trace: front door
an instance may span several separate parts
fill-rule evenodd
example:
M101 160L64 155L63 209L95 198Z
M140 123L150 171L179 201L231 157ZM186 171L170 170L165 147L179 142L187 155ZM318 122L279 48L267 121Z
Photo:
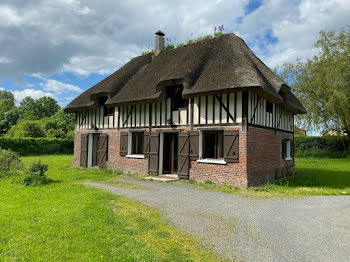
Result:
M164 154L163 159L163 174L177 174L178 170L178 134L176 133L164 133L164 146L163 150Z

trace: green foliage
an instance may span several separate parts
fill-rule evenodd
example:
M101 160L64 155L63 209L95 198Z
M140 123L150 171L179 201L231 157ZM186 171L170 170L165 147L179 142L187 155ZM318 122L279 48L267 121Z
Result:
M165 46L165 50L170 50L188 45L201 41L215 37L217 37L223 35L223 32L221 31L217 31L219 32L214 32L214 33L212 36L211 34L193 39L189 39L186 43L177 43L176 45L174 44L169 43ZM153 60L156 56L155 55L155 50L153 49L151 50L150 50L142 52L142 55L150 54L151 52Z
M4 90L0 90L0 100L3 99L9 99L13 101L14 101L14 94L13 96L12 92Z
M36 160L38 161L34 161L28 168L28 172L27 174L23 179L22 183L25 187L30 185L34 186L45 185L51 183L52 181L51 179L47 178L46 173L48 169L48 165L47 164L43 164L42 165L41 160Z
M216 32L214 33L214 37L217 37L223 35L223 32L221 31Z
M0 120L0 136L6 133L11 127L12 126L17 124L18 119L20 119L22 114L20 110L16 107L15 107L4 113L3 118L4 119Z
M5 177L7 177L17 175L23 170L24 166L18 154L9 150L4 150L0 148L0 178Z
M295 156L300 157L316 157L339 158L344 157L349 154L350 146L350 138L346 136L338 136L316 137L296 136L294 141L295 147Z
M10 99L0 99L0 120L3 120L4 116L5 113L10 110L15 106L14 101Z
M40 126L40 121L36 120L22 120L17 124L11 127L12 128L8 131L7 136L17 138L21 138L30 137L32 138L45 137L45 133L41 125Z
M153 49L149 50L147 50L142 52L142 55L152 54L152 56L155 52L155 50Z
M350 135L350 29L344 29L337 32L333 31L321 31L317 40L314 45L317 51L315 56L305 61L299 60L293 64L286 64L276 70L281 76L291 87L306 108L308 113L306 115L298 117L298 121L305 126L312 127L318 130L325 130L332 129L338 131L343 131Z
M4 137L0 137L0 148L11 150L16 152L21 155L28 155L51 154L57 154L64 153L68 154L73 153L74 140L63 139L55 138L18 138Z
M165 50L171 50L175 48L174 45L175 44L168 44L165 46Z

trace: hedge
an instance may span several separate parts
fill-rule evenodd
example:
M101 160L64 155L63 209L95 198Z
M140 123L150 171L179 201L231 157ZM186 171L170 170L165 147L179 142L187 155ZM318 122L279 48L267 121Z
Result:
M74 146L74 141L66 139L52 138L18 138L4 137L0 137L0 148L4 149L8 149L16 152L23 156L24 155L29 155L50 154L72 154Z
M294 141L295 147L295 157L327 157L334 158L345 157L349 155L350 145L350 138L346 136L338 136L316 137L312 137L296 136Z

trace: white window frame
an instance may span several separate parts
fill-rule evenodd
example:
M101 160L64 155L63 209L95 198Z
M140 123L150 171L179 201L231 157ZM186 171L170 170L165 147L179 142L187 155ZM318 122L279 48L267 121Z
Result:
M293 140L287 139L286 142L286 156L285 160L292 160L291 153L291 141Z
M199 141L198 145L199 145L198 153L199 157L197 161L199 163L211 164L215 164L226 165L227 164L225 160L223 159L209 159L203 158L203 130L199 130Z
M143 159L146 157L142 154L132 154L132 131L128 131L128 148L126 157L129 158Z

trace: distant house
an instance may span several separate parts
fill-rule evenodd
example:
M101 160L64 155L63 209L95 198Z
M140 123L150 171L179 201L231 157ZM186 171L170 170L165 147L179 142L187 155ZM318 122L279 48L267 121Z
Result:
M290 87L272 72L260 59L255 56L242 39L233 34L226 34L171 50L164 50L164 34L158 30L156 34L155 55L149 54L136 57L112 74L74 99L64 110L76 114L76 129L74 155L74 165L83 167L106 166L126 172L160 175L173 174L182 179L192 179L198 181L209 181L244 187L260 185L294 172L293 149L294 115L305 113L305 108L291 92Z

